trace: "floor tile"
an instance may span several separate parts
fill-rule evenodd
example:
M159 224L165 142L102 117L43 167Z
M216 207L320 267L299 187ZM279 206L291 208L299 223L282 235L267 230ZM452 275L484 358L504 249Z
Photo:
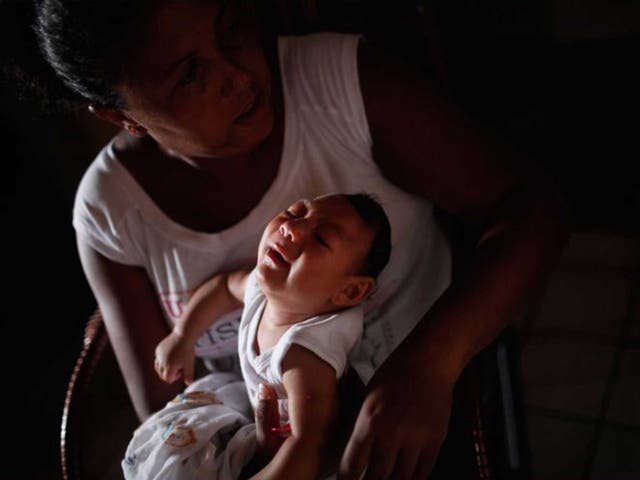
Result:
M622 354L620 369L618 377L613 387L611 401L609 408L606 414L606 418L610 420L628 425L634 425L640 427L640 350L625 350Z
M525 405L550 409L592 417L598 415L615 351L613 347L568 342L563 340L531 338L529 342L524 346L521 357L521 365Z
M637 480L640 476L640 432L636 431L624 431L617 429L605 428L595 458L591 471L590 480Z
M532 329L558 329L571 330L606 335L614 337L618 335L622 321L627 313L627 306L631 290L632 282L631 278L612 275L588 275L576 273L558 272L551 277L540 303L537 314L532 323Z
M580 424L562 420L530 415L527 419L528 430L531 448L532 480L579 480L583 469L589 445L593 438L595 430L595 426Z

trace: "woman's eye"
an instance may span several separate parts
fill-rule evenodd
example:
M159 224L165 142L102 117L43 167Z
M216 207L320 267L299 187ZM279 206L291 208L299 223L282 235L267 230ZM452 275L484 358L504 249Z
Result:
M296 216L291 210L287 210L283 213L285 213L285 217L286 216L289 218L296 218Z
M189 61L187 69L185 73L179 82L177 86L184 86L194 82L197 78L199 69L199 65L195 58Z
M329 246L322 236L316 233L315 232L314 237L323 247L328 248L329 248Z

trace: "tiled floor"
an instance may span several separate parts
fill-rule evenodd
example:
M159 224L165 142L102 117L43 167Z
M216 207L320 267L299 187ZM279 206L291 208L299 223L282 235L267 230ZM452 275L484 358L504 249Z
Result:
M520 322L522 379L528 434L531 450L532 480L630 480L640 478L640 237L626 237L605 233L575 233L569 243L559 266L553 275L542 298Z

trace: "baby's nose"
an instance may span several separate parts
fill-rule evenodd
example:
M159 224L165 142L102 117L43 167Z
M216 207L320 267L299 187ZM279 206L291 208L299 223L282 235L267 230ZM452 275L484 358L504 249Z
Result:
M291 231L288 227L286 223L284 223L279 227L279 231L282 236L287 239L291 241L293 241L293 235Z
M280 234L291 242L294 243L301 243L304 238L307 229L306 222L302 220L286 221L280 227Z

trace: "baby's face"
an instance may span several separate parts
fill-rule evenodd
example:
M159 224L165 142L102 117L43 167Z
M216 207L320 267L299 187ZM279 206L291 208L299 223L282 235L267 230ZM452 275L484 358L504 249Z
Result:
M331 297L358 274L373 241L374 231L366 225L349 201L340 196L332 195L320 197L310 201L301 199L272 219L265 229L259 247L257 263L257 278L262 290L270 300L274 299L299 313L315 315L336 309Z

